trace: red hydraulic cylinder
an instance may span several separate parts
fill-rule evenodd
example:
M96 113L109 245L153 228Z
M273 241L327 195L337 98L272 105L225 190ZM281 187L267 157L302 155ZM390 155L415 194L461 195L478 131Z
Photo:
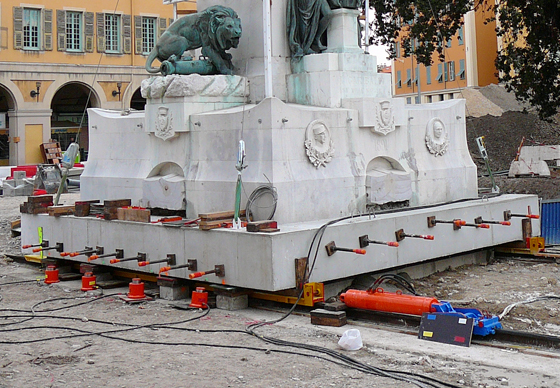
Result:
M45 271L45 278L44 283L49 284L58 283L59 281L58 274L59 276L59 270L53 265L48 265Z
M398 292L396 293L387 292L380 288L375 289L377 290L365 291L351 289L340 295L340 300L346 304L349 308L357 308L378 311L398 313L413 315L421 315L425 312L434 312L433 304L439 303L437 299L429 297L423 297L411 295L404 295Z

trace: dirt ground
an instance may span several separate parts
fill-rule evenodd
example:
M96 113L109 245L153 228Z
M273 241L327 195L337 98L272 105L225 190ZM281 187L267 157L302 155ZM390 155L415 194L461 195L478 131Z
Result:
M20 238L10 236L10 221L19 218L19 205L25 198L0 198L0 387L164 387L350 387L407 387L413 384L356 370L320 352L270 344L245 332L246 326L253 321L278 319L281 314L268 311L249 309L234 312L213 309L206 315L200 310L179 309L170 302L158 300L137 305L127 304L118 297L128 289L104 290L103 298L93 298L80 291L80 281L64 282L48 286L39 280L44 274L38 265L13 261L4 254L20 254ZM461 387L560 387L560 372L553 366L560 362L560 351L514 347L487 348L480 345L463 348L451 345L428 343L407 334L384 330L383 326L355 322L340 328L311 325L308 316L294 314L282 322L259 329L256 333L295 343L318 346L348 356L368 366L423 375ZM478 265L449 270L413 282L419 293L450 301L458 307L472 306L497 315L509 304L548 294L559 294L560 273L558 264L529 263L505 257L487 265ZM548 300L515 307L502 321L505 328L524 329L560 336L560 300ZM357 352L342 351L336 344L345 329L359 328L365 346ZM77 193L63 196L64 203L76 201Z

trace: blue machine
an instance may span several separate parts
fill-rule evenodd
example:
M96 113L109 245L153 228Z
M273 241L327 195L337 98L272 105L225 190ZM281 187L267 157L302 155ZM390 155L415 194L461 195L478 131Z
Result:
M453 308L449 302L441 302L432 304L432 308L434 308L436 313L440 313L448 315L470 318L474 319L473 335L486 336L491 334L495 334L495 329L502 329L502 325L499 321L499 317L497 316L484 315L480 310L463 308Z

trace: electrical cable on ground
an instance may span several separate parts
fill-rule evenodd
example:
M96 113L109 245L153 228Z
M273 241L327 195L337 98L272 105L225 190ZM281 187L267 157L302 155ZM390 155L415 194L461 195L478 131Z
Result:
M520 305L527 304L539 301L554 299L556 299L560 300L560 296L556 295L546 295L544 296L536 297L532 298L522 301L511 304L506 307L501 314L498 315L499 319L501 320L514 308Z

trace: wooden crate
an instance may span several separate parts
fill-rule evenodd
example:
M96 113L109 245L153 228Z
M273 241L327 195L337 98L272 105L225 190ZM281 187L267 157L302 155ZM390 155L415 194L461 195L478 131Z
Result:
M43 157L44 164L59 164L62 158L62 153L59 142L50 142L48 143L44 143L40 145L41 152Z

